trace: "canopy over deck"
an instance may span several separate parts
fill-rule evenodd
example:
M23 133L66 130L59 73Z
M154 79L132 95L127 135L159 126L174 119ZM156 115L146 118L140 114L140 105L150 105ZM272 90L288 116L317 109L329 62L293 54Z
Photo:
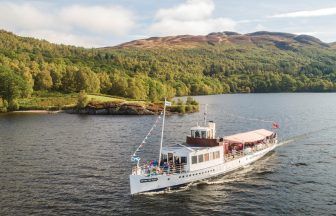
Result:
M224 141L231 143L250 143L257 142L263 140L269 136L270 136L274 133L271 131L266 130L264 129L260 129L258 130L242 133L240 133L229 136L224 137Z

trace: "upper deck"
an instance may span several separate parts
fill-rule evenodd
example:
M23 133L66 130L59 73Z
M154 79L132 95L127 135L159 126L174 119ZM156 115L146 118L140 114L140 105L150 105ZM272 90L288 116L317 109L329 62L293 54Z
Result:
M276 135L274 132L263 129L227 136L220 138L216 138L215 123L209 122L208 126L199 126L191 128L190 136L187 136L186 143L167 146L163 147L161 153L161 161L157 164L145 165L147 172L153 170L156 174L165 173L175 173L190 172L218 165L254 152L256 152L266 148L276 143Z

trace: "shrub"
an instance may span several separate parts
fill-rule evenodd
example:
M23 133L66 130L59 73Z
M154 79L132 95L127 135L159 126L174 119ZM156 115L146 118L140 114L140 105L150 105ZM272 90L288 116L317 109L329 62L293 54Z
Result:
M18 102L16 101L18 100L11 100L8 105L8 110L13 111L19 110L20 107Z
M84 92L86 91L81 91L78 96L77 107L77 108L81 109L79 108L85 108L87 105L89 101L89 99L86 93Z

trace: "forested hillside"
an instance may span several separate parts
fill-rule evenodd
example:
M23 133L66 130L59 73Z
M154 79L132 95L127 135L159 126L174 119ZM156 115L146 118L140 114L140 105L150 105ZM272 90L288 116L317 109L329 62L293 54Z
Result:
M57 45L48 42L30 38L20 37L5 31L0 31L0 97L8 102L20 97L29 97L36 92L49 92L72 93L84 90L88 93L100 93L142 100L156 101L166 97L189 95L248 92L296 92L311 91L320 92L336 90L336 53L335 44L326 44L315 38L309 36L281 33L259 32L243 35L231 32L213 33L206 36L182 36L158 38L152 38L130 42L116 47L88 49L71 46Z

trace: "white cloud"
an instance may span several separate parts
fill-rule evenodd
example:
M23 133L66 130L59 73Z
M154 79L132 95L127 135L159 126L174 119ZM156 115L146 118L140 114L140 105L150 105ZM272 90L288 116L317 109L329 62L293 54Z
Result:
M215 7L215 6L212 0L187 0L186 2L171 8L164 9L160 9L155 16L155 22L149 26L149 31L154 34L163 35L190 34L207 34L216 31L233 30L236 24L233 20L226 18L218 17L220 18L214 18L212 17Z
M162 20L163 19L171 19L185 21L191 21L207 19L209 17L210 17L215 8L215 7L214 3L210 0L189 0L184 3L179 5L172 8L165 9L161 9L157 12L156 17L156 19Z
M70 5L57 8L53 3L39 4L37 2L23 3L12 3L7 1L0 4L0 28L22 35L29 36L50 40L51 42L91 47L96 46L101 43L100 39L96 36L100 34L106 37L121 36L126 35L135 25L135 19L131 11L127 10L122 7L113 5L99 6L88 6Z
M336 7L332 7L334 8L326 8L314 10L300 11L295 12L278 14L269 17L274 18L287 18L304 17L312 17L327 16L336 15Z
M268 29L266 27L259 23L259 24L256 25L255 30L258 31L262 31Z
M63 22L71 25L77 27L84 28L85 30L98 32L105 33L110 33L118 35L123 35L127 33L134 25L134 18L133 14L129 11L121 7L115 6L105 6L107 7L99 6L85 6L76 5L68 7L62 9L59 15L63 21Z
M17 33L21 36L33 37L39 39L43 39L53 43L71 45L75 45L89 48L94 47L99 47L103 46L103 42L101 38L93 36L85 36L81 35L73 34L69 32L62 32L44 29L40 30L24 31L21 31Z
M29 4L16 4L5 2L0 4L0 23L1 27L8 29L13 29L20 28L31 29L42 28L47 27L52 25L54 17L50 14L44 12L40 9Z

